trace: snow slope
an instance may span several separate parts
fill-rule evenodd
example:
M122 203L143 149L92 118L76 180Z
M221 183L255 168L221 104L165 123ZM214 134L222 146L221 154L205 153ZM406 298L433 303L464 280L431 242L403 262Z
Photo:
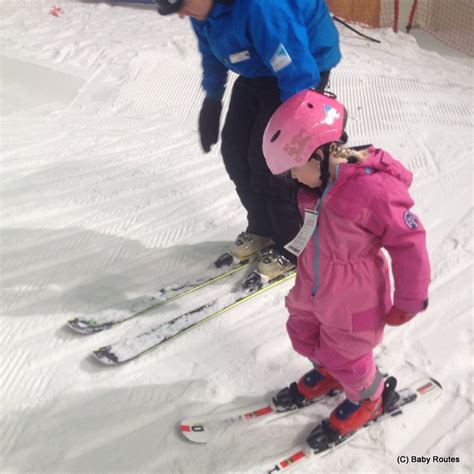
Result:
M63 327L68 318L87 314L193 275L220 253L245 223L245 217L216 149L207 156L199 150L196 121L201 101L199 56L188 23L175 18L160 18L150 5L113 5L91 1L3 0L1 4L2 138L1 179L1 401L0 406L1 472L89 473L187 473L262 472L267 457L302 439L331 407L323 405L267 425L257 425L243 433L228 429L216 436L207 447L187 443L177 430L178 420L228 405L232 407L254 402L300 376L310 365L293 352L285 332L286 313L282 301L291 283L200 327L129 365L111 369L100 366L89 356L92 350L195 307L214 292L210 289L103 333L82 338ZM429 373L446 386L442 397L420 411L376 427L304 472L472 472L472 190L473 60L458 60L420 49L413 38L386 30L368 32L383 42L375 45L341 29L344 59L331 76L331 87L350 110L349 131L352 145L373 142L399 158L416 175L412 191L417 211L428 230L433 277L429 310L407 326L389 329L377 355L381 366L397 376L402 385ZM459 463L397 465L398 454L459 456ZM226 293L233 282L222 282L216 291ZM48 13L54 5L64 10L57 18Z

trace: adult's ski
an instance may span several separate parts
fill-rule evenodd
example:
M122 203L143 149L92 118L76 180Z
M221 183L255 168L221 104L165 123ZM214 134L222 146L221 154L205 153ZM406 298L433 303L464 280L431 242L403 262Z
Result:
M424 378L400 390L395 392L393 399L385 408L383 415L369 423L364 427L347 436L337 439L331 438L327 439L324 432L328 429L327 421L324 421L310 433L306 441L293 447L284 453L275 456L273 460L268 463L268 467L264 472L267 474L286 473L296 468L303 468L306 463L313 462L319 458L332 453L340 447L364 432L372 426L389 418L403 414L406 407L410 405L428 401L434 398L440 394L442 390L442 386L435 380L431 378Z
M235 307L259 295L280 284L293 278L295 274L294 269L288 273L271 280L265 281L257 272L253 272L245 279L242 289L214 300L164 323L157 324L143 333L135 335L93 351L93 355L102 363L106 365L119 365L131 361L192 329L203 323L223 314Z
M183 297L244 269L249 265L250 260L240 262L236 263L227 261L224 267L214 271L212 275L205 277L199 277L191 281L162 288L151 293L118 304L100 311L89 317L77 317L69 320L68 325L73 331L83 334L92 334L109 328L123 322L141 315L150 310Z

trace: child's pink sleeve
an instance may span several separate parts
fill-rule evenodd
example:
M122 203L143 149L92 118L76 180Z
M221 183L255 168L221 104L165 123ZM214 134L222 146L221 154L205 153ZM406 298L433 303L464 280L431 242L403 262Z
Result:
M428 302L428 289L430 281L430 266L426 243L426 235L422 224L416 215L409 211L414 202L409 195L406 187L399 181L391 180L382 184L373 199L370 206L372 211L369 221L369 229L380 237L383 246L390 254L395 285L394 300L394 306L401 310L411 313L416 313L425 309Z

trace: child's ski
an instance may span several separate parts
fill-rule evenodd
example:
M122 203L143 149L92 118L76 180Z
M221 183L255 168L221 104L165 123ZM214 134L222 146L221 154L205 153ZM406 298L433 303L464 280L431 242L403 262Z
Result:
M235 424L240 426L263 422L272 421L276 419L307 407L326 398L336 395L337 391L331 394L308 401L304 406L296 406L286 410L281 408L277 408L273 402L273 398L254 404L218 413L210 413L186 419L180 422L180 430L185 437L189 440L196 443L207 443L210 439L214 428L218 429L224 425Z
M321 449L318 433L324 426L325 422L321 423L308 437L306 442L295 446L286 452L279 455L275 456L274 460L268 463L269 467L264 472L267 474L284 473L303 466L307 463L329 454L333 452L347 442L350 441L374 424L378 423L391 417L397 416L403 413L407 405L429 400L434 398L440 394L442 390L442 386L434 379L427 378L419 381L399 391L395 392L396 396L390 404L386 407L383 415L351 434L336 440L333 440Z
M258 273L252 272L244 281L243 289L212 301L202 306L177 317L168 322L159 324L142 333L103 347L93 351L93 355L102 363L106 365L118 365L132 360L144 354L181 335L191 329L222 314L239 305L267 291L277 285L293 278L296 272L291 272L268 281L264 281Z
M198 278L192 281L174 285L160 289L148 295L141 296L105 309L89 317L74 318L68 321L68 326L76 332L83 334L92 334L106 329L133 318L141 315L145 312L176 300L207 286L246 268L249 264L249 260L238 263L230 264L225 271L220 270L215 274L211 276Z

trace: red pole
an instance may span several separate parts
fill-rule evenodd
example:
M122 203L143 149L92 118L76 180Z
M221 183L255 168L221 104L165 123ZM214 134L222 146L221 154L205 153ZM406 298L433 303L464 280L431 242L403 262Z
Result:
M418 2L418 0L414 0L411 10L408 24L406 28L407 33L410 33L411 29L412 29L415 15Z
M398 33L399 19L399 0L394 0L394 25L393 29L395 33Z

